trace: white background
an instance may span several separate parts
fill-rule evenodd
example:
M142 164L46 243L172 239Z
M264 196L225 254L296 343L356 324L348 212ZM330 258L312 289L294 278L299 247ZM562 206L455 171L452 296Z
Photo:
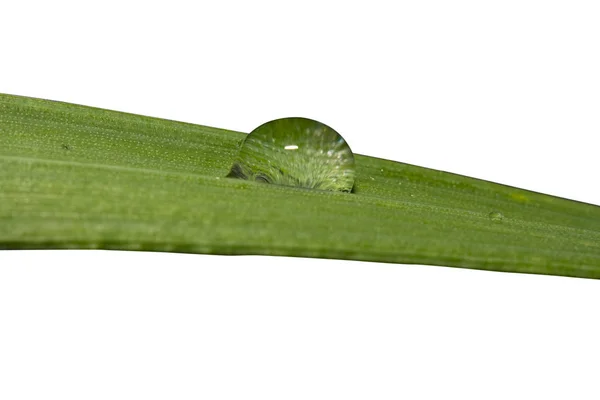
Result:
M52 99L232 129L247 132L267 120L287 116L305 116L325 122L340 132L358 153L445 170L592 203L599 204L597 138L600 128L600 11L595 1L467 1L341 2L305 0L301 2L238 1L141 3L125 2L4 2L0 4L0 92ZM322 260L88 251L2 252L0 256L0 399L414 399L437 398L476 399L598 399L600 366L600 281L487 272L437 267Z

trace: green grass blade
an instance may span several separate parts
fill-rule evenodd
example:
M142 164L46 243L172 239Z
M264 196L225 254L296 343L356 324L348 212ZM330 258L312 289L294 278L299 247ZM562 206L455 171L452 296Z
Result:
M0 249L60 248L96 248L228 254L262 254L441 265L492 270L600 278L600 207L444 172L360 155L356 156L357 180L353 194L298 189L225 178L245 134L231 131L51 101L0 94ZM489 213L501 213L505 218L494 222Z

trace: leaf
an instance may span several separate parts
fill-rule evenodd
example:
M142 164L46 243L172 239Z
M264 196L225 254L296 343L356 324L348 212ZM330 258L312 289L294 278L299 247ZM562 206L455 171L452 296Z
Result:
M0 249L92 248L226 254L260 254L441 265L490 270L600 278L600 207L449 173L365 156L356 155L357 176L354 193L339 193L286 187L226 178L245 134L231 131L51 101L0 94Z

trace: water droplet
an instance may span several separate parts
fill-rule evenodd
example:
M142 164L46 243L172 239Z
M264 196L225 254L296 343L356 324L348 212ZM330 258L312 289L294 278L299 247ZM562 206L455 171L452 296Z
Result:
M228 175L230 177L281 185L325 190L350 192L354 184L355 174L353 153L343 138L330 127L314 120L303 118L284 118L268 122L253 130L244 140L239 154Z
M494 222L502 222L503 218L504 220L504 216L502 213L495 211L488 213L488 215L489 219Z

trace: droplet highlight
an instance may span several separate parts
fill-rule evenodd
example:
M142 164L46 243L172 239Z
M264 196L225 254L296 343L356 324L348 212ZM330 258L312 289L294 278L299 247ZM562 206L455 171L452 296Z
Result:
M350 192L354 184L355 173L353 153L343 137L327 125L311 119L294 117L274 120L266 123L253 130L245 139L241 147L240 152L227 177L250 180L273 184L323 190Z
M502 222L504 218L504 216L502 213L495 211L494 211L488 214L489 219L494 222Z

